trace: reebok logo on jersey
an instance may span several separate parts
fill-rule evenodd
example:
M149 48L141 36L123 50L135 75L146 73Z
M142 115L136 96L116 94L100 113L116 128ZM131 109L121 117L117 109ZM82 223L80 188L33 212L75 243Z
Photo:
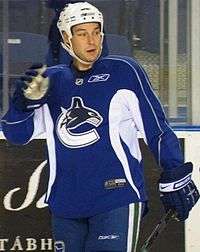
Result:
M110 75L111 74L101 74L97 75L94 75L89 78L88 82L91 82L89 83L94 82L98 82L107 81L109 79Z
M105 239L110 240L115 240L121 238L119 237L121 236L112 234L110 235L100 235L98 238L98 240L107 240Z

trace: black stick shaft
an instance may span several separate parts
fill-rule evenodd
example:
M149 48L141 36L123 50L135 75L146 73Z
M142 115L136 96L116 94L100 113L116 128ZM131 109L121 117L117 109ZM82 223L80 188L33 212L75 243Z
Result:
M151 247L153 243L161 232L164 230L168 223L172 218L173 216L174 218L175 214L173 210L169 210L161 219L160 221L153 230L149 237L147 239L144 243L141 249L141 252L147 252L150 247Z

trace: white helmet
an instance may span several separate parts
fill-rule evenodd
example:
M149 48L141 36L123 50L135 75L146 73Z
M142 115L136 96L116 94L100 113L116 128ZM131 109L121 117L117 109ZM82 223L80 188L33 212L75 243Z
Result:
M103 16L101 12L94 6L87 2L79 2L75 3L67 4L63 10L61 11L59 19L57 23L57 26L61 34L61 35L63 39L63 31L65 31L69 37L69 44L67 44L61 43L64 49L66 49L71 56L76 58L83 63L88 64L88 62L86 62L81 59L74 53L73 48L71 43L72 33L72 27L76 25L84 23L95 22L100 23L100 27L101 31L102 39L101 43L102 44L104 34L103 33ZM102 49L102 45L101 44L101 51Z

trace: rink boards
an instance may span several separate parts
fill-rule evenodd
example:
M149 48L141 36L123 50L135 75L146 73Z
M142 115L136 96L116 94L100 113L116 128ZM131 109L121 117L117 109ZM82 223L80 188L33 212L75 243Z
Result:
M50 228L50 215L47 207L43 202L48 180L47 164L45 156L45 140L41 137L24 146L17 146L9 144L5 139L1 131L0 133L0 251L53 251L53 243ZM200 234L199 228L200 224L200 201L192 211L188 220L185 224L176 222L171 222L166 229L154 244L153 251L159 251L166 252L170 251L183 252L198 252L200 247L200 242L199 238ZM140 246L144 240L149 234L154 226L156 225L163 213L162 207L157 190L157 182L160 172L150 152L141 140L141 144L144 160L146 182L149 189L149 213L143 220L139 244ZM193 161L194 167L193 178L200 190L200 178L199 174L200 158L200 132L196 131L181 131L176 133L181 142L181 145L184 152L186 161Z

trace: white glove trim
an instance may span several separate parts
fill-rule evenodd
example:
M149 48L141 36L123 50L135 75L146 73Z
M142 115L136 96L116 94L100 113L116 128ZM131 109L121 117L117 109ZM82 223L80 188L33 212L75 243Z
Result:
M159 191L162 192L170 192L179 190L187 185L191 181L191 177L192 173L189 174L183 178L179 180L169 183L159 183Z

